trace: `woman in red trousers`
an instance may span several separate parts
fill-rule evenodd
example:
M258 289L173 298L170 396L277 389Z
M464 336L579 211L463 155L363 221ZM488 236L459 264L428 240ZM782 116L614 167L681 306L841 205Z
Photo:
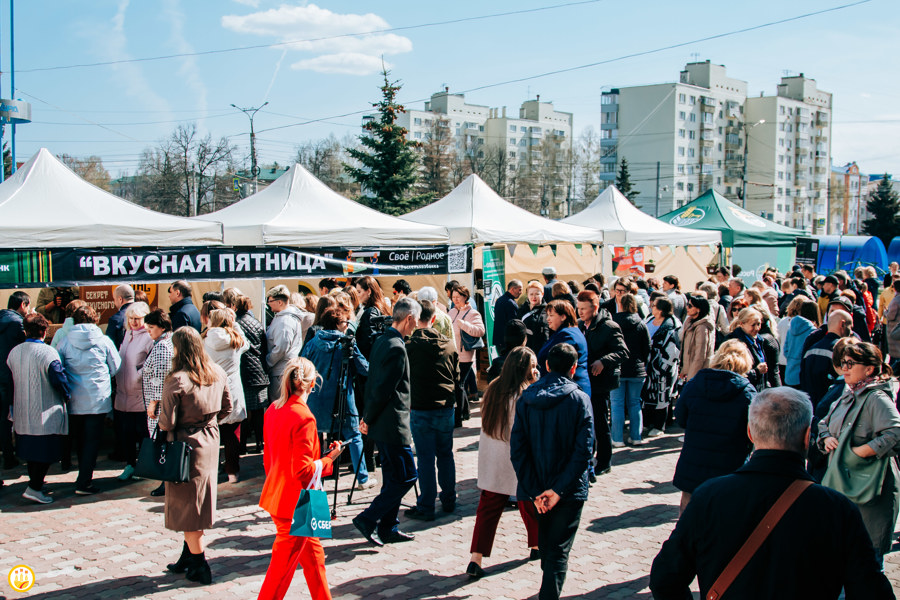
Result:
M280 397L267 410L264 421L264 464L266 475L259 506L271 514L276 526L276 537L273 545L272 556L259 596L259 600L280 599L285 597L297 567L301 566L313 600L330 600L331 596L326 579L323 548L318 538L297 537L290 535L291 521L302 490L307 488L319 467L323 476L332 473L333 460L341 453L338 441L333 444L328 455L321 457L316 422L305 401L315 385L318 375L312 362L304 358L292 359L283 374Z
M481 415L482 427L479 443L478 468L478 487L482 490L476 514L476 519L471 548L471 561L465 571L469 576L476 579L486 575L481 565L483 557L490 556L499 520L510 497L516 495L517 479L510 458L510 433L512 428L516 402L524 390L539 377L536 358L532 350L523 346L511 350L505 360L500 376L490 384L484 395ZM518 501L518 508L527 530L527 545L531 549L529 560L535 560L539 557L538 548L538 529L534 503L529 501Z

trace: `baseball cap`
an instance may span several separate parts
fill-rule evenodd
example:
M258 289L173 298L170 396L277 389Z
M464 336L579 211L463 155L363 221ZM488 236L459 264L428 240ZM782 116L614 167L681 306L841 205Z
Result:
M526 335L531 335L532 333L527 327L523 321L519 319L513 319L506 323L505 332L505 338L508 339L511 337L517 337L524 339Z
M556 276L557 272L555 268L556 267L549 266L542 268L542 275Z
M823 283L829 283L833 285L838 286L839 284L839 280L833 275L829 275L824 278Z
M839 296L829 302L827 308L830 308L833 304L838 304L848 312L852 314L853 312L853 306L849 299L843 296Z

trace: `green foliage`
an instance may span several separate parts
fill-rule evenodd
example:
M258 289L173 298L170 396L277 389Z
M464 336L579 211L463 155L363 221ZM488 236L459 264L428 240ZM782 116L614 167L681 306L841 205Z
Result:
M616 177L615 184L616 188L634 205L635 203L634 199L638 196L640 192L633 190L632 184L630 180L630 175L627 160L623 157L621 161L619 170Z
M870 217L862 223L862 232L868 235L880 238L885 246L889 246L892 239L900 234L900 200L897 193L893 188L890 175L885 174L879 183L876 190L867 201L867 207Z
M360 148L346 148L348 155L357 162L358 166L344 164L344 169L361 187L360 202L378 211L393 215L404 214L422 205L424 199L410 193L418 179L419 157L415 150L418 145L406 139L407 130L396 123L397 117L406 110L395 100L400 87L397 82L389 82L387 70L383 70L382 100L372 105L378 110L378 117L369 121L363 126L367 133L359 136Z

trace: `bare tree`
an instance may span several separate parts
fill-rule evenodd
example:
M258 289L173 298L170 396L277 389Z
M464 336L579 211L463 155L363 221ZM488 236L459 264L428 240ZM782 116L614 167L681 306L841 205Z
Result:
M505 147L499 146L489 146L484 151L485 156L483 160L484 166L481 176L490 187L499 195L505 197L510 197L509 187L515 174L515 158L510 158L509 151Z
M83 159L76 158L66 154L62 154L58 158L82 179L106 191L110 191L110 175L104 166L102 160L99 156L93 155Z
M582 131L577 143L574 166L575 172L575 185L574 196L581 199L583 206L591 202L600 192L600 181L599 176L602 168L600 161L602 154L600 137L592 126L588 126Z
M238 193L232 190L231 182L235 169L232 159L233 148L224 137L214 143L210 134L201 137L195 124L179 126L170 137L162 141L158 147L145 150L141 160L140 173L146 178L146 185L138 199L140 203L159 211L186 216L208 213L228 205L239 199Z
M343 140L339 140L332 134L326 138L305 142L297 147L295 162L304 166L307 170L333 190L349 197L359 196L359 185L346 175L343 168L343 163L353 162L345 148L353 146L356 141L355 137L348 134Z
M433 113L430 122L430 128L418 150L421 156L421 174L419 180L419 193L429 197L429 201L445 196L454 186L455 173L458 169L459 162L449 120L445 114Z

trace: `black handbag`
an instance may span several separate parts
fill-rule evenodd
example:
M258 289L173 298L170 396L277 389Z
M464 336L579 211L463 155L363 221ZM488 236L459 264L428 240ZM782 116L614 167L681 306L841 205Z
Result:
M467 351L471 351L485 347L484 342L482 337L470 335L461 329L460 332L463 349ZM464 320L470 309L460 317Z
M184 441L166 441L165 431L162 436L157 424L154 436L143 440L137 458L134 475L141 478L178 483L190 481L190 455L192 448Z

